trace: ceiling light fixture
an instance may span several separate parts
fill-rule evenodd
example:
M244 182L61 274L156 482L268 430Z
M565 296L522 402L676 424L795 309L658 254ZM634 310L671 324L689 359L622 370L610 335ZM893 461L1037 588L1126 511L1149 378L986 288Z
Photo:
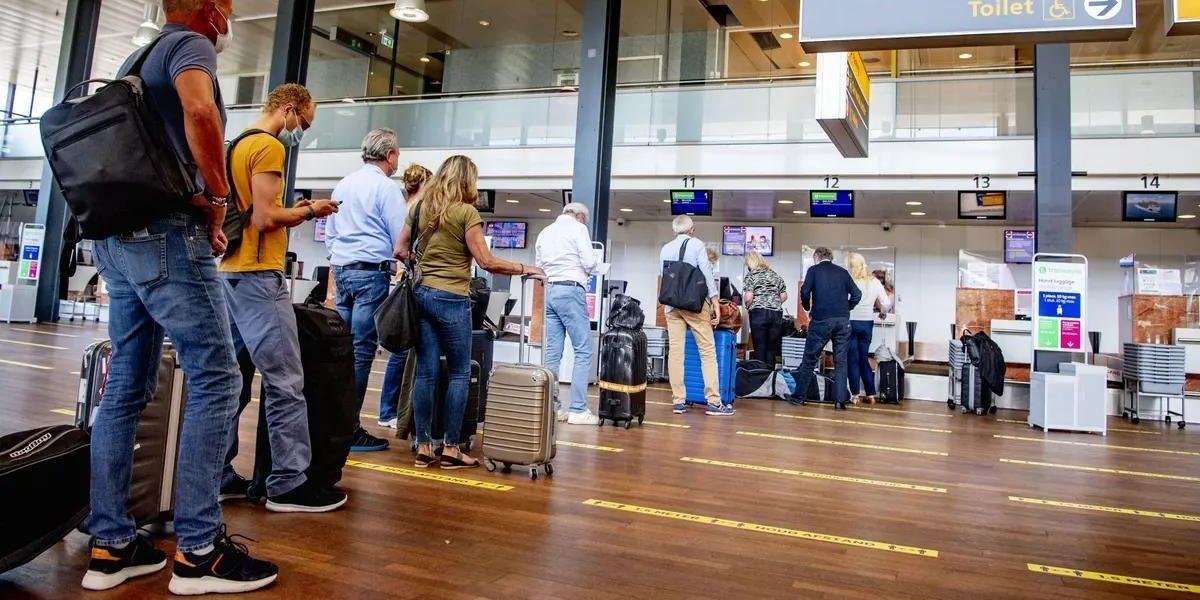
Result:
M807 214L807 211L803 210L793 210L792 213L795 214L800 215Z
M423 56L418 59L418 60L423 63L427 63L431 62L431 59L427 56Z
M132 43L138 46L143 46L150 43L157 37L161 30L160 26L158 25L159 7L157 2L146 2L144 6L143 21L139 26L132 37Z
M418 23L428 21L429 16L425 8L425 0L397 0L388 14L399 21Z
M633 209L631 208L619 208L620 212L627 212L625 213L633 212Z
M777 201L778 204L785 205L790 205L794 203L792 200L782 199Z
M806 60L807 61L802 61L798 63L798 67L806 68L811 66L811 62Z
M580 35L578 31L574 30L568 30L563 30L560 32L563 37L568 38L576 38Z
M965 52L960 54L959 53L958 58L962 60L968 60L974 57L972 53Z
M669 203L672 201L668 198L666 198L661 201L664 203Z
M519 204L520 202L519 200L515 199L506 199L507 204L508 203L515 204Z
M483 20L478 21L478 22L480 26L487 27L491 25L490 21L484 20Z
M545 213L552 212L551 209L547 208L539 208L538 211L541 212Z
M911 216L919 217L926 216L926 212L915 211L910 213Z
M1196 218L1196 214L1185 214L1183 215L1179 215L1178 218L1181 219L1192 219Z
M907 201L905 204L908 206L922 206L924 202L918 201Z
M791 39L795 36L792 33L788 32L784 32L779 35L780 38L786 40Z

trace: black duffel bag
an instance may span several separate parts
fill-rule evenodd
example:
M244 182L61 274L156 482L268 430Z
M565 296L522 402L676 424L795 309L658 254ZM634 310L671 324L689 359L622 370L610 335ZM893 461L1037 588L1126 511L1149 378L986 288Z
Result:
M142 229L161 216L182 209L197 192L194 181L172 144L161 119L150 104L140 73L143 63L166 33L149 43L132 65L129 73L116 80L96 79L82 82L63 94L68 99L76 88L93 83L105 83L94 94L67 100L51 108L40 119L40 130L46 159L69 208L78 221L85 239L101 239Z
M377 310L374 316L380 345L391 353L399 353L410 349L417 345L420 337L419 326L420 311L415 296L415 288L420 282L419 262L421 257L417 252L419 228L422 204L418 203L414 208L415 214L410 236L410 253L409 260L398 282Z
M701 269L696 266L684 261L685 252L690 238L683 241L680 249L678 261L667 261L663 270L658 300L664 305L692 312L700 312L708 298L708 283Z
M613 299L607 321L607 328L637 331L642 329L645 317L639 301L635 298L624 294L617 294Z
M59 541L82 521L89 509L90 473L90 440L87 433L75 426L59 425L14 433L0 437L0 498L4 498L5 506L0 515L0 574L28 562Z

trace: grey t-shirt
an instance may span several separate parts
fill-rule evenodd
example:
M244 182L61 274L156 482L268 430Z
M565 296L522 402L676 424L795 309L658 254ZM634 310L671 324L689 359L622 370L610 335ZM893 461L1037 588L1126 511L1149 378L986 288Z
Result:
M163 120L168 135L180 158L194 176L198 189L204 189L203 177L199 174L186 139L183 112L179 95L174 85L175 78L181 73L190 69L200 69L209 74L213 81L214 95L224 123L226 115L216 78L217 66L217 56L213 43L203 36L175 23L168 23L163 27L162 34L163 38L153 49L142 66L141 73L151 105ZM144 49L140 49L129 56L118 71L119 76L125 76Z

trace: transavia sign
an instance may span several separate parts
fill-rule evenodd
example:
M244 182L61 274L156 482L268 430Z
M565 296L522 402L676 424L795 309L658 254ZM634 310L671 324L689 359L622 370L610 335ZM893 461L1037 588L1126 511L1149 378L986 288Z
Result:
M800 42L806 52L919 48L942 46L997 45L1019 43L1124 40L1129 38L1136 24L1135 0L801 0ZM1200 0L1165 0L1169 2L1192 3Z

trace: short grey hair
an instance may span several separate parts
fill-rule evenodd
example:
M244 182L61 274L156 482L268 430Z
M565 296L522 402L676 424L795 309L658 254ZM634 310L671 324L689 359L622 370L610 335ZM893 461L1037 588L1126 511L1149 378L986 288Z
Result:
M587 206L578 202L571 202L563 206L562 214L569 215L582 215L586 220L589 216L589 210Z
M818 262L829 260L833 260L833 253L829 248L821 246L823 247L817 247L814 251L814 259Z
M689 215L679 215L672 220L672 228L675 234L685 234L694 229L694 221Z
M398 151L398 140L396 132L389 128L379 128L369 131L363 139L361 149L363 162L381 161L386 160L388 153L394 150Z

